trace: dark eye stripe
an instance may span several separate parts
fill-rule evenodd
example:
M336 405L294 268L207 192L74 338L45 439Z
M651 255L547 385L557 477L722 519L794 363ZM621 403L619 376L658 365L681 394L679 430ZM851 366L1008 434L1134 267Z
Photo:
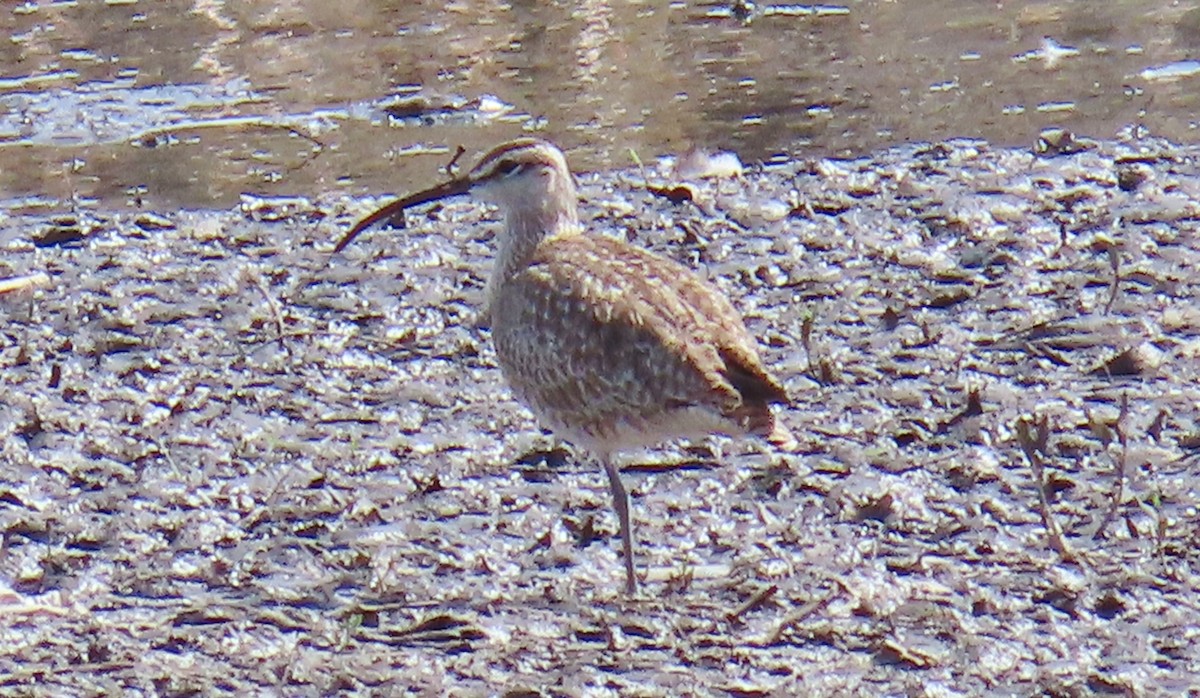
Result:
M497 175L506 176L517 173L523 168L522 164L514 160L505 159L498 162L494 170Z

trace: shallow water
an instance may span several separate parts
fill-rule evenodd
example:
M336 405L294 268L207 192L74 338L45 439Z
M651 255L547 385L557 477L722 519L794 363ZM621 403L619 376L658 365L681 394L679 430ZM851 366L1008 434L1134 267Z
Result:
M573 165L582 171L622 166L699 146L734 150L749 164L782 153L799 156L854 155L904 141L980 136L998 145L1032 145L1043 128L1060 125L1082 135L1109 138L1132 122L1180 142L1194 142L1200 98L1194 62L1200 52L1200 9L1163 1L996 3L956 0L796 5L737 3L628 3L378 2L161 0L152 2L24 3L0 15L0 28L9 38L0 51L0 181L10 209L152 204L170 208L228 208L243 191L263 194L376 193L409 189L427 183L458 144L472 152L522 131L537 131L568 148Z

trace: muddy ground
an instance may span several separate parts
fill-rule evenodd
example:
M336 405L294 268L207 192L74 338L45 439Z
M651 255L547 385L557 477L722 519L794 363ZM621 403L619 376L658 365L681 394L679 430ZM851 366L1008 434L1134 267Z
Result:
M53 218L11 217L0 223L0 278L45 272L41 285L0 295L0 618L2 695L500 695L760 696L791 695L1200 695L1200 235L1200 170L1195 149L1134 135L1120 142L1051 144L1048 152L996 149L978 141L912 146L860 160L774 163L738 178L681 182L665 167L581 177L587 224L702 268L740 307L796 402L781 415L802 442L797 454L723 440L628 456L643 592L627 599L604 476L541 431L503 385L479 312L497 214L466 200L412 213L408 230L373 232L332 258L331 243L376 201L246 199L241 211L84 212Z

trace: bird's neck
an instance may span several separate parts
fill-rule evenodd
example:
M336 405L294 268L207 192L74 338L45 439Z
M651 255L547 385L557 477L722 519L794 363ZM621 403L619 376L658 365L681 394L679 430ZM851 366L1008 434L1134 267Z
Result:
M573 190L570 197L546 197L534 205L525 205L507 208L505 222L505 229L500 235L498 252L490 283L492 290L522 272L532 261L540 244L547 238L578 234L581 232Z

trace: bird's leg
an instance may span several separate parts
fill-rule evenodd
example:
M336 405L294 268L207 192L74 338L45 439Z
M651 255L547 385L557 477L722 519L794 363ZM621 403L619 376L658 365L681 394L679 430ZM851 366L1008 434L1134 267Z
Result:
M602 454L600 459L607 475L615 509L618 517L627 577L626 584L626 592L631 595L636 592L637 582L633 557L633 537L630 518L628 494L620 478L620 472L608 454Z

